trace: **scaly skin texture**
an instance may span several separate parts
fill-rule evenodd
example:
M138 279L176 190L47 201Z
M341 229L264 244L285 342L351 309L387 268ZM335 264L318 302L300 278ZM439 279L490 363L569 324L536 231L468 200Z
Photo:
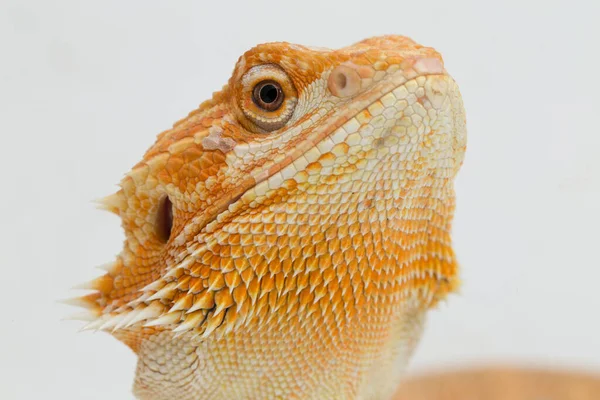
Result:
M96 291L77 300L95 315L88 327L108 331L139 355L134 392L139 399L388 399L394 392L402 369L420 335L425 312L458 286L457 267L450 236L454 204L453 180L463 160L466 143L465 116L457 85L445 71L440 54L401 35L371 38L337 51L282 43L259 44L241 56L226 87L162 135L121 182L121 190L103 201L104 207L120 215L126 236L123 250L105 275L85 286ZM257 91L264 82L278 84L277 99L284 99L275 109L265 109L257 99Z
M543 400L597 400L600 396L600 376L581 371L560 369L556 365L549 369L537 369L501 366L462 370L452 372L438 373L413 378L402 383L401 387L394 400Z

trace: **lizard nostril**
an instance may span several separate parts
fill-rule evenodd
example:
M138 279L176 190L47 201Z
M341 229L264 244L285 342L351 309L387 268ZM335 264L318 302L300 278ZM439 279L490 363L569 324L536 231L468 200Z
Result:
M335 83L338 88L342 90L346 87L347 82L347 78L345 74L341 73L338 73L334 75L334 77Z
M165 243L170 239L173 222L173 208L172 203L168 197L161 200L158 209L156 223L156 230L158 238L161 242Z
M328 87L332 94L338 97L348 97L357 93L361 87L361 79L356 70L348 66L340 65L333 70L330 75L328 81Z

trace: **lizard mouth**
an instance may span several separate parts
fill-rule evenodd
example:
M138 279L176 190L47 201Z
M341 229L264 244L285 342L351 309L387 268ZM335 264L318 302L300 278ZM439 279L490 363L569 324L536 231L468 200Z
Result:
M289 155L282 162L252 173L251 183L236 200L251 201L261 192L261 187L273 189L285 179L300 171L300 167L304 167L313 162L317 162L319 157L331 150L336 145L342 143L355 144L357 137L350 138L351 135L357 134L362 137L362 146L377 146L383 144L378 131L390 133L397 127L412 125L416 128L424 123L423 117L427 117L428 109L439 111L449 92L456 90L456 85L450 76L444 73L425 73L408 80L400 78L375 85L367 91L340 109L333 109L314 122L315 127L305 133L301 140L290 145L286 150ZM383 122L382 130L375 129ZM304 162L297 162L302 158Z
M200 219L196 221L193 231L183 230L175 239L175 243L183 244L192 237L202 232L209 233L217 229L221 222L233 216L241 209L274 188L280 187L286 179L295 175L310 164L315 164L323 153L331 151L336 144L345 143L350 146L358 144L383 149L396 139L405 139L414 129L418 135L418 116L427 107L435 110L440 108L451 86L455 86L454 81L445 73L425 73L408 80L399 75L397 79L393 79L373 85L369 90L358 96L342 108L331 110L314 123L315 127L306 133L300 142L288 149L289 155L282 161L267 168L263 168L249 175L236 187L204 211ZM398 103L405 104L419 110L412 110L411 116L389 115L393 109L397 113L403 111ZM371 123L383 119L389 121L387 126L378 127ZM392 151L402 151L402 147L399 143ZM385 106L391 101L396 101L393 105ZM314 148L320 149L315 153Z

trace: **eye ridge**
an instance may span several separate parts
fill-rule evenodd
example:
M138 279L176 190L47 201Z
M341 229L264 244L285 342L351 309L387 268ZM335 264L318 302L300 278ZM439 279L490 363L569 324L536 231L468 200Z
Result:
M260 108L266 111L271 112L278 110L280 108L284 101L285 96L281 86L278 82L271 80L267 80L260 82L254 87L252 97L253 102Z

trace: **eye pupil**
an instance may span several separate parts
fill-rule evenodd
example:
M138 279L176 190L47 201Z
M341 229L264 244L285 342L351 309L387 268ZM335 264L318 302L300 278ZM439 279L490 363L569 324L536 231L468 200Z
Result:
M272 84L265 84L260 90L260 98L263 102L268 104L272 103L277 100L278 94L278 88L276 87Z
M254 88L252 97L255 104L262 109L270 112L275 111L280 108L284 100L284 94L280 84L273 81L264 81L257 84Z

